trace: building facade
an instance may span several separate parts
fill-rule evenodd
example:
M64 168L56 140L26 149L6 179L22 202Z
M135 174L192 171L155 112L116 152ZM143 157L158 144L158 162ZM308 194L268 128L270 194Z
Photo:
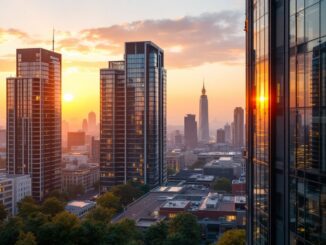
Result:
M198 142L197 129L197 123L195 118L196 116L192 114L187 114L184 119L184 131L185 147L188 149L192 149L196 147L197 147Z
M16 77L11 78L7 78L7 170L9 174L30 174L32 179L32 196L40 201L45 195L53 190L61 189L61 79L61 54L38 48L32 48L30 49L17 49L16 58Z
M326 0L311 0L293 1L277 0L267 1L247 0L247 19L246 23L247 39L246 45L247 51L247 149L248 224L247 229L248 244L326 244L326 238L326 88Z
M5 207L5 208L9 215L15 215L19 212L18 211L17 203L27 196L31 196L32 187L31 184L31 179L29 175L17 175L1 174L0 177L0 203L2 203Z
M67 145L68 149L70 149L75 146L81 146L85 145L86 141L86 136L84 131L80 131L82 132L68 132L67 135Z
M101 128L100 147L101 181L102 191L114 185L125 183L131 180L146 184L152 187L156 186L165 182L167 177L166 161L165 157L166 147L166 71L164 68L164 51L152 42L147 41L145 42L131 42L125 44L125 61L115 62L109 62L109 68L100 70L101 84Z
M234 125L233 134L232 133L233 141L233 146L237 148L240 148L244 146L244 112L243 108L239 107L236 107L234 110L234 122L233 120Z
M207 98L205 86L203 85L202 91L202 95L200 97L199 116L199 140L202 142L209 142L210 137L209 136L209 130L208 103L208 98Z

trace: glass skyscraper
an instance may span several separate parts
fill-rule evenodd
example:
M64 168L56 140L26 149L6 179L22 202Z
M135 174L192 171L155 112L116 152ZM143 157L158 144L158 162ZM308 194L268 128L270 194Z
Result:
M32 179L32 195L35 199L42 200L44 196L52 191L61 189L61 54L38 48L32 48L30 49L18 49L16 55L16 77L7 78L7 170L9 174L29 174Z
M326 0L246 0L246 27L247 37L246 41L247 57L247 151L248 205L247 234L248 244L326 244Z
M109 68L100 70L101 84L101 118L100 129L101 127L100 152L101 184L102 190L117 184L123 184L130 180L139 182L154 187L165 182L167 173L165 156L166 146L166 72L164 68L164 55L163 50L153 43L147 41L145 42L129 42L125 44L125 61L115 62L109 62Z

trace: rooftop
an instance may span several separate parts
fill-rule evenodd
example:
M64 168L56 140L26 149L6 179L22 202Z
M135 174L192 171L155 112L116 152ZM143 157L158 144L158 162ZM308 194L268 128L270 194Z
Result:
M72 201L70 202L66 205L66 209L68 207L83 208L89 205L93 205L96 203L92 201Z
M161 207L164 208L174 208L183 209L187 207L190 203L190 201L178 200L170 200L172 201L168 201Z

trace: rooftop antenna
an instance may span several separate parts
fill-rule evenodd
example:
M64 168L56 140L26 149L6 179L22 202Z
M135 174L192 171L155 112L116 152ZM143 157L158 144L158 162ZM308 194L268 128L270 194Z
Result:
M53 27L53 32L52 45L52 50L54 53L54 49L55 35L55 30Z

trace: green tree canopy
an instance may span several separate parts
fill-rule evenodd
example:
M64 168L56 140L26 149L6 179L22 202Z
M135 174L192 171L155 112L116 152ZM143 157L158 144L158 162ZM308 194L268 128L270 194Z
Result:
M109 223L116 212L116 210L111 208L105 208L101 206L97 206L95 209L91 210L87 216L85 217L89 220L97 222L101 222L107 224Z
M1 204L0 202L0 222L4 221L5 220L7 216L7 212L5 207L2 202Z
M178 244L199 244L200 240L200 227L197 222L197 218L193 215L189 213L184 212L179 214L169 222L168 229L168 240L173 241L175 240L178 241Z
M120 201L123 206L126 206L132 202L136 199L143 195L143 192L137 188L132 185L128 183L129 184L119 185L113 186L110 190L114 195L120 198Z
M108 228L105 241L107 244L122 245L133 245L142 244L142 235L140 231L137 228L134 221L132 220L124 219L118 223L109 225Z
M232 190L232 184L230 180L224 177L216 179L212 185L212 187L215 191L220 192L225 192L230 193Z
M36 239L33 233L29 232L25 233L26 232L20 232L19 237L16 243L14 244L17 245L37 245Z
M40 207L32 197L29 196L24 198L17 204L18 208L18 216L23 217L21 218L26 218L30 215L32 214L40 211Z
M241 229L231 229L233 230L229 230L223 233L222 235L219 239L217 243L217 245L245 245L246 243L246 239L245 230Z
M0 243L3 244L10 245L14 245L16 242L18 238L20 233L23 229L24 228L24 224L22 218L18 217L11 217L2 228L0 231Z
M64 211L65 204L56 198L54 197L48 197L43 203L41 207L41 211L45 214L47 214L53 216L54 216L59 213L63 211Z
M121 212L122 208L120 201L120 198L115 195L111 192L106 192L97 199L97 204L102 207L110 209L113 209L119 212L120 210Z
M148 245L165 245L166 240L168 235L168 226L166 222L164 221L163 221L151 226L147 229L147 230L145 234L145 244Z

